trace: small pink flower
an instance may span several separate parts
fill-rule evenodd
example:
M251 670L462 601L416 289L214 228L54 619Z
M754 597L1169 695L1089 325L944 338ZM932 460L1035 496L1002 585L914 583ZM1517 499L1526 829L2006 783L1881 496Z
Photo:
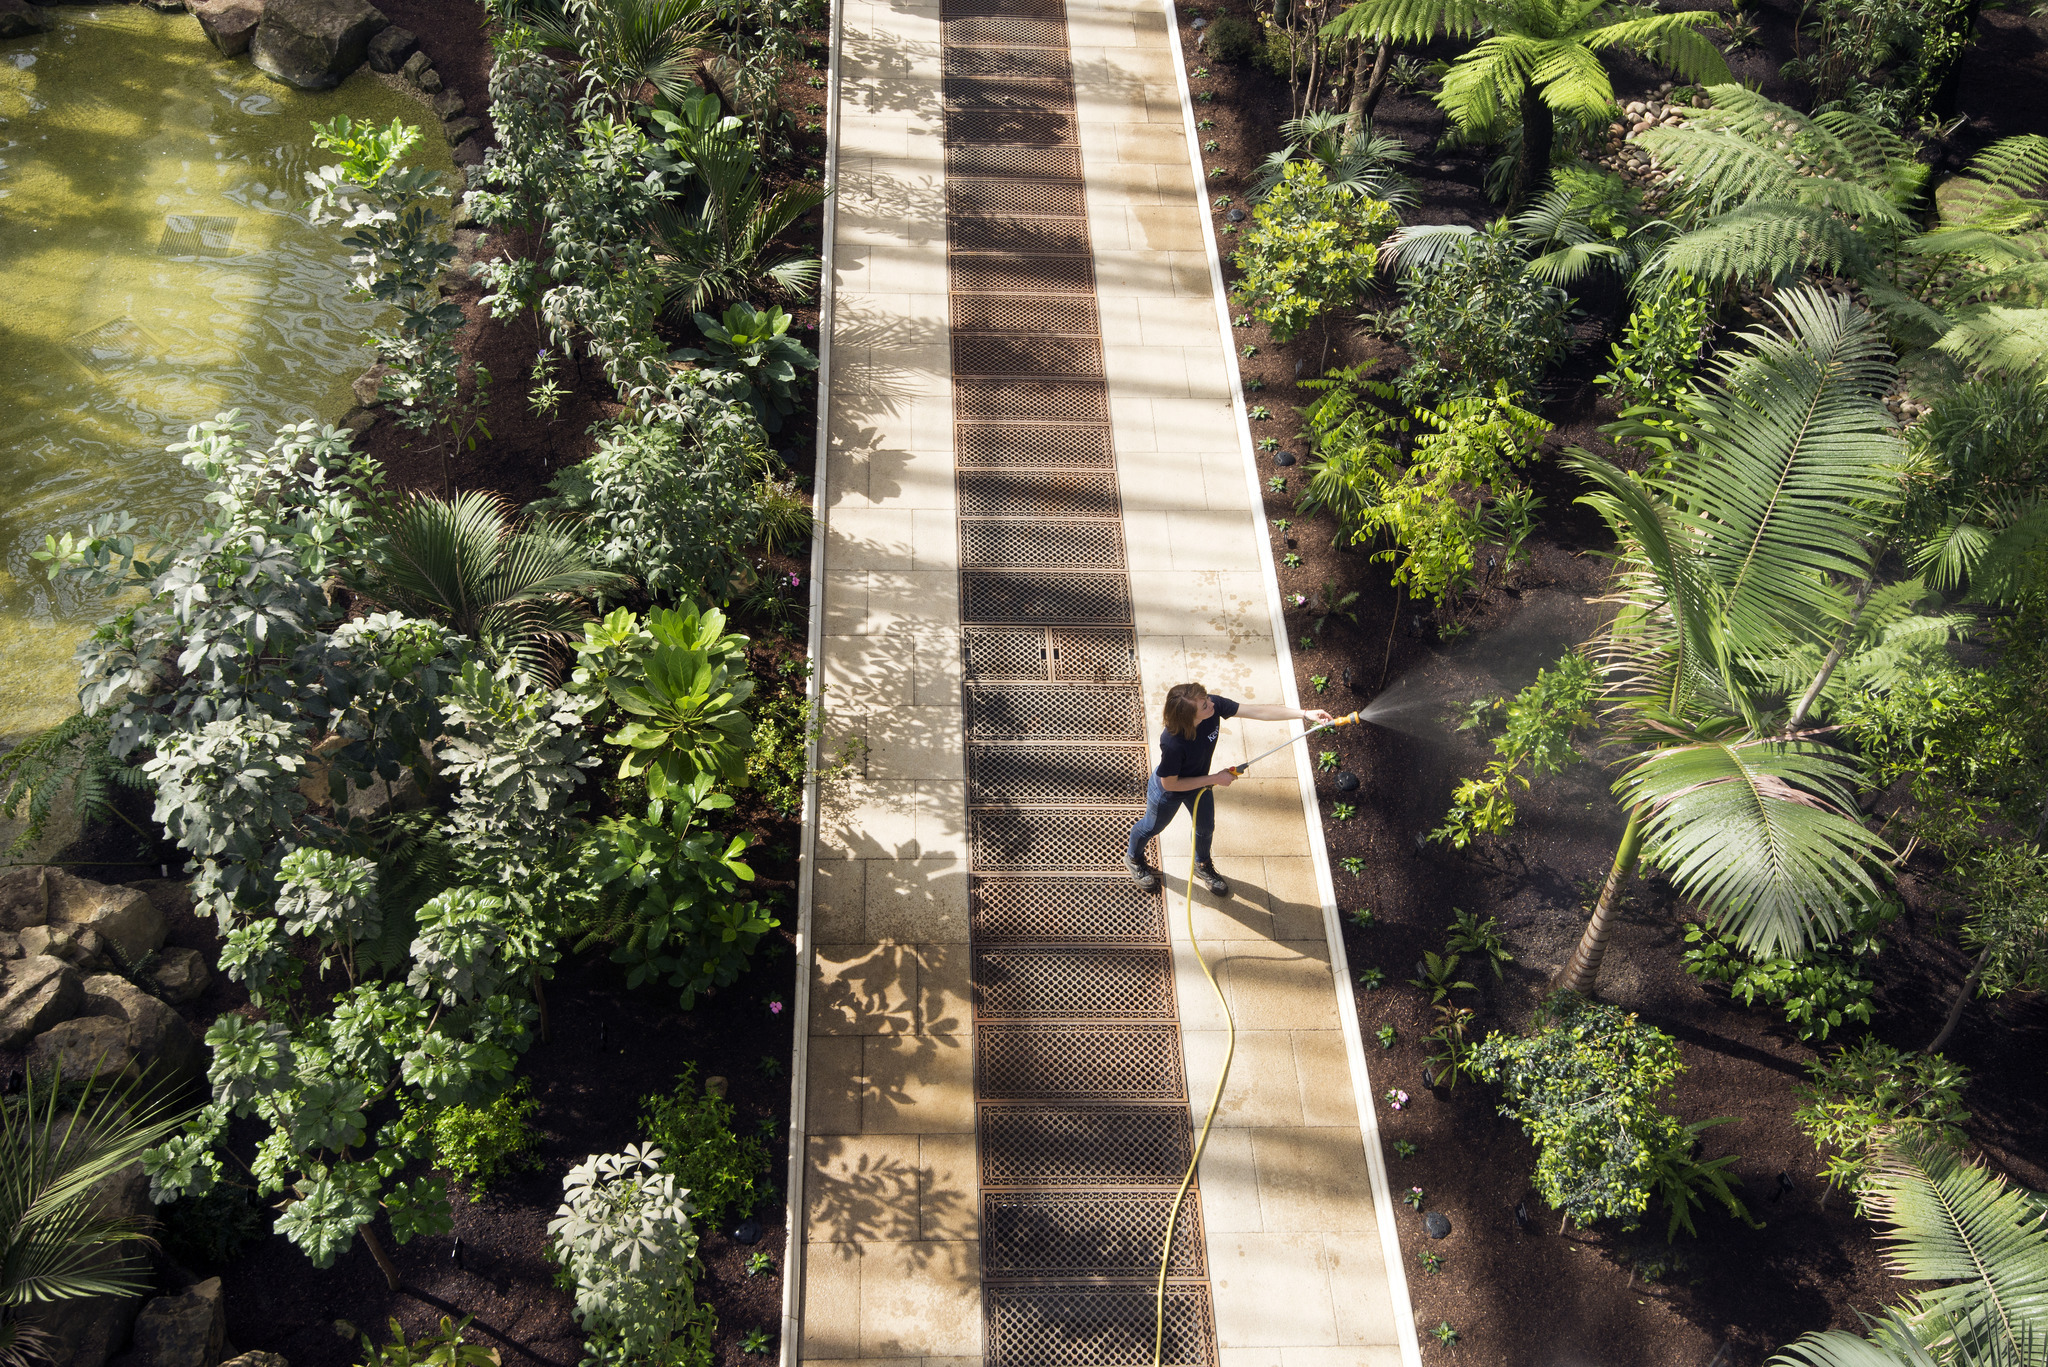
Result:
M779 1000L771 1000L768 1005L772 1014L780 1014L784 1008L784 1003Z
M799 576L794 573L789 573L788 578L789 586L793 588L800 587L801 582Z

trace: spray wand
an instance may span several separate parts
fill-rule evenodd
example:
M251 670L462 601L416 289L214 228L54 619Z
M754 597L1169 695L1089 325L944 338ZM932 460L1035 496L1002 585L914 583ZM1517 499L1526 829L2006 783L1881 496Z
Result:
M1230 773L1242 777L1252 765L1269 756L1287 748L1298 740L1304 740L1320 731L1333 728L1339 728L1360 723L1362 719L1363 708L1309 728L1299 736L1291 737L1281 743L1243 763L1229 768Z

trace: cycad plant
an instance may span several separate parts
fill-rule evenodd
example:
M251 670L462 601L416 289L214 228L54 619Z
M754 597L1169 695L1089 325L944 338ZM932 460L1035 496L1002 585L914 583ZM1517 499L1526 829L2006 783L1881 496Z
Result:
M1902 1134L1887 1144L1868 1202L1877 1216L1892 1226L1885 1238L1891 1271L1906 1281L1943 1283L1888 1310L1867 1339L1840 1330L1807 1335L1774 1360L1774 1367L2037 1367L2048 1362L2048 1228L2044 1228L2040 1197L2009 1187L2002 1178L1966 1161L1953 1145L1918 1134Z
M1502 135L1511 121L1520 122L1520 147L1509 199L1518 205L1536 195L1549 171L1557 117L1604 123L1615 100L1612 84L1599 54L1614 47L1631 51L1697 84L1730 79L1725 59L1700 29L1720 21L1711 10L1658 13L1593 0L1359 0L1323 29L1325 38L1367 38L1415 46L1445 34L1460 37L1483 31L1488 35L1449 68L1436 99L1463 132L1487 140Z
M516 661L528 674L541 668L548 642L563 640L589 616L586 597L624 591L632 582L626 576L597 568L565 530L546 519L518 521L511 504L500 495L474 490L450 500L416 492L380 509L375 518L377 544L366 559L370 568L361 587L373 599L408 614L438 620L478 643L491 658Z
M755 148L739 119L712 117L717 104L698 100L687 106L685 117L659 116L673 137L668 147L694 174L698 187L688 203L664 202L652 212L651 226L657 241L656 268L666 314L676 322L765 286L791 294L803 294L817 286L822 262L803 252L775 254L773 241L826 199L826 192L792 184L764 198L763 175L755 163Z
M1679 435L1660 474L1630 475L1581 450L1572 461L1599 489L1585 500L1606 518L1623 545L1618 611L1600 650L1619 738L1637 748L1614 789L1630 816L1619 849L1561 986L1584 994L1596 980L1622 889L1640 858L1650 858L1747 948L1790 954L1841 929L1844 909L1876 891L1865 862L1880 844L1858 819L1852 793L1859 771L1851 757L1802 729L1807 714L1863 637L1858 612L1897 493L1898 442L1881 402L1893 372L1874 317L1856 305L1807 286L1772 304L1783 330L1747 333L1750 350L1722 361L1685 412L1662 419ZM1788 688L1785 661L1806 659L1810 677Z
M23 1092L0 1100L0 1320L0 1367L57 1362L53 1337L36 1326L37 1308L68 1300L136 1294L147 1289L151 1275L147 1260L131 1256L127 1245L150 1242L145 1220L107 1211L100 1186L173 1133L186 1117L167 1108L160 1097L88 1085L83 1094L65 1094L30 1070Z

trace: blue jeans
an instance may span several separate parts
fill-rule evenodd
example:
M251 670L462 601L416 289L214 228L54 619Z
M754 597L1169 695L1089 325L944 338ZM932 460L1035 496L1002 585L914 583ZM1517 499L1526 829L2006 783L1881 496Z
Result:
M1168 826L1181 809L1195 806L1194 842L1197 862L1205 867L1211 864L1211 847L1215 818L1215 798L1212 790L1200 789L1176 793L1165 790L1155 772L1149 777L1146 812L1131 829L1129 840L1129 859L1135 863L1142 862L1145 844ZM1206 792L1207 796L1195 808L1196 799Z

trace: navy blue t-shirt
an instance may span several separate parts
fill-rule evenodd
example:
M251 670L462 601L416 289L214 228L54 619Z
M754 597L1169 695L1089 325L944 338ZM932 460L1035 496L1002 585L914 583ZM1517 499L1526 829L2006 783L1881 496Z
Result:
M1207 776L1218 739L1220 722L1235 715L1240 705L1234 700L1213 694L1209 696L1215 707L1213 715L1198 724L1195 740L1184 739L1170 730L1163 730L1160 737L1161 760L1156 771L1159 777L1189 778Z

